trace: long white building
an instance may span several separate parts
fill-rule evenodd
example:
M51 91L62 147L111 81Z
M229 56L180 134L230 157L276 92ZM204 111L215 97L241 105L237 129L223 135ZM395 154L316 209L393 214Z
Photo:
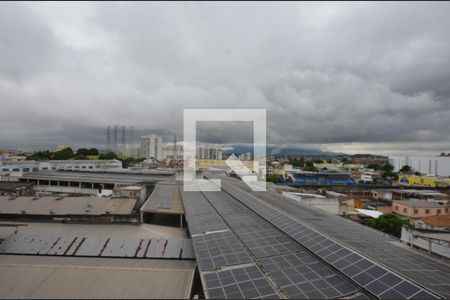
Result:
M424 156L420 157L410 156L390 156L389 161L394 167L394 171L397 172L404 166L410 166L415 172L419 172L423 174L429 174L437 176L443 176L445 177L450 176L450 156Z
M162 138L157 136L153 134L149 135L143 136L141 138L141 146L140 148L141 158L149 159L152 158L159 160L163 160L162 153Z
M0 171L9 173L13 176L20 176L25 173L40 171L53 170L83 170L106 169L122 169L122 162L119 160L112 159L114 160L61 160L39 161L0 161Z

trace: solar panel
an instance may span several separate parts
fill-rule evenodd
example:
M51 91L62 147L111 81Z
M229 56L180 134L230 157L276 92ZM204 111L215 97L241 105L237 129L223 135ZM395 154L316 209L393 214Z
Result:
M316 298L326 299L340 297L359 291L327 266L306 252L300 252L298 253L285 255L262 259L260 261L265 269L273 280L289 298L303 298L301 299Z
M206 297L213 299L257 299L265 298L270 299L279 298L277 293L264 276L262 272L255 266L247 266L244 267L221 271L204 273L203 280L205 287Z
M304 250L301 246L272 225L225 193L221 192L205 192L204 194L209 202L213 205L216 210L250 250L255 257L259 258L289 253Z
M249 255L231 232L227 231L225 232L219 232L197 236L193 237L194 248L197 255L197 259L200 271L210 270L214 270L224 266L228 266L252 262Z
M346 248L325 236L308 228L299 221L262 202L254 195L223 182L222 188L256 213L293 238L321 258L337 268L347 276L359 284L366 290L378 297L380 297L385 294L387 290L392 290L400 294L405 298L413 297L414 295L422 292L426 294L428 298L438 298L438 297L387 269L380 267L367 269L364 265L370 266L375 264L360 254L348 249L351 253L343 258L333 253ZM371 277L378 275L378 277L388 273L402 281L401 283L394 286L386 284L376 279L363 285L363 277L359 277L360 283L355 280L357 276L363 273ZM322 243L326 243L327 247L323 250ZM359 261L359 266L354 264ZM346 259L352 256L352 259Z

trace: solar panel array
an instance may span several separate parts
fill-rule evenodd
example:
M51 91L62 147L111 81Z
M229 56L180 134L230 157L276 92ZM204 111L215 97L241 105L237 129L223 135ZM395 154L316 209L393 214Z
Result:
M186 219L188 224L188 228L192 236L209 232L219 231L224 230L228 230L228 227L219 216L208 202L204 199L203 195L199 192L186 192L182 191L181 194L182 196Z
M356 292L355 288L350 284L339 277L336 273L305 251L284 255L262 259L261 262L264 267L269 273L273 280L277 282L289 298L312 299L327 299L345 296Z
M207 273L204 275L204 279L207 286L206 293L208 298L215 299L221 299L225 298L230 299L273 299L279 297L274 288L270 285L261 272L256 266L248 266L246 267L238 268L211 273Z
M252 261L250 257L243 247L230 231L225 231L219 232L195 236L193 237L194 245L197 256L197 261L199 266L199 270L203 271L210 270L215 270L225 266L237 265L240 264L251 263Z
M306 299L315 298L327 299L359 292L358 290L328 266L317 259L294 240L227 194L223 192L204 192L205 196L219 213L243 243L268 273L274 283L289 297Z
M398 249L400 244L398 240L377 230L359 224L347 219L333 215L319 209L300 203L291 201L282 197L278 194L270 192L258 193L258 198L265 202L275 206L292 215L306 225L334 238L342 243L387 266L402 275L427 287L445 298L450 298L450 269L449 265L436 260L430 257L421 255L418 251L403 249Z
M157 183L154 190L150 196L146 204L145 203L145 208L150 209L154 209L163 208L168 209L172 208L172 204L174 197L175 192L178 192L178 187L174 185L167 184L163 184Z
M214 209L201 193L197 192L186 192L182 191L181 194L185 209L188 226L191 233L196 257L206 297L209 298L225 298L229 299L246 298L279 298L279 296L273 287L263 275L260 269L256 266L248 253Z
M222 181L222 188L224 190L288 235L322 259L339 270L348 277L375 296L379 298L392 298L392 295L401 295L402 298L413 298L418 297L432 299L439 298L421 287L385 268L378 265L367 258L341 245L335 241L307 227L299 221L260 201L257 196ZM390 284L386 281L385 277L388 273L391 280Z
M250 250L256 258L260 258L294 252L304 250L301 246L283 233L241 204L224 192L205 192L204 194L207 199L214 207L233 230Z

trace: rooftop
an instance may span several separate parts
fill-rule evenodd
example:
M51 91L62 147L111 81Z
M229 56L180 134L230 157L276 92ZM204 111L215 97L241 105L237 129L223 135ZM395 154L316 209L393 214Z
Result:
M184 210L183 205L181 200L179 187L177 183L157 183L152 193L144 204L141 208L141 212L163 213L172 214L184 214Z
M403 205L410 207L417 207L436 208L443 208L447 207L447 205L443 205L436 202L433 202L425 200L393 200L395 203Z
M431 216L420 218L420 220L427 224L437 227L445 227L450 228L450 215L434 215L436 216Z
M134 299L139 298L160 298L173 299L190 297L192 288L196 263L191 260L142 259L96 258L86 257L24 256L20 255L0 255L0 298L63 298L88 299L95 298L99 299L120 298Z
M23 214L30 215L53 215L57 216L66 215L103 215L107 214L116 215L127 215L131 214L136 203L136 200L132 198L115 198L93 197L16 197L0 196L0 214L14 214L19 215Z
M172 181L176 180L173 173L161 172L126 172L122 170L120 171L97 171L43 171L28 173L23 175L21 179L57 180L61 181L90 182L113 183L118 183L131 184L143 182Z

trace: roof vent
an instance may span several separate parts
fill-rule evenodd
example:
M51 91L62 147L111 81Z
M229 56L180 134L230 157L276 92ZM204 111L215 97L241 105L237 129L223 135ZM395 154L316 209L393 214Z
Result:
M26 210L21 210L22 215L23 214L26 214L27 213Z
M109 210L105 210L105 214L111 214L111 211Z
M17 198L16 196L12 196L7 199L9 200L13 200Z
M57 200L61 200L65 197L62 196L59 196L55 199Z
M52 209L48 212L51 214L55 214L57 212L53 209Z
M89 208L93 207L94 206L90 203L88 203L87 206Z
M40 199L40 196L35 196L31 199L33 200L37 200Z

